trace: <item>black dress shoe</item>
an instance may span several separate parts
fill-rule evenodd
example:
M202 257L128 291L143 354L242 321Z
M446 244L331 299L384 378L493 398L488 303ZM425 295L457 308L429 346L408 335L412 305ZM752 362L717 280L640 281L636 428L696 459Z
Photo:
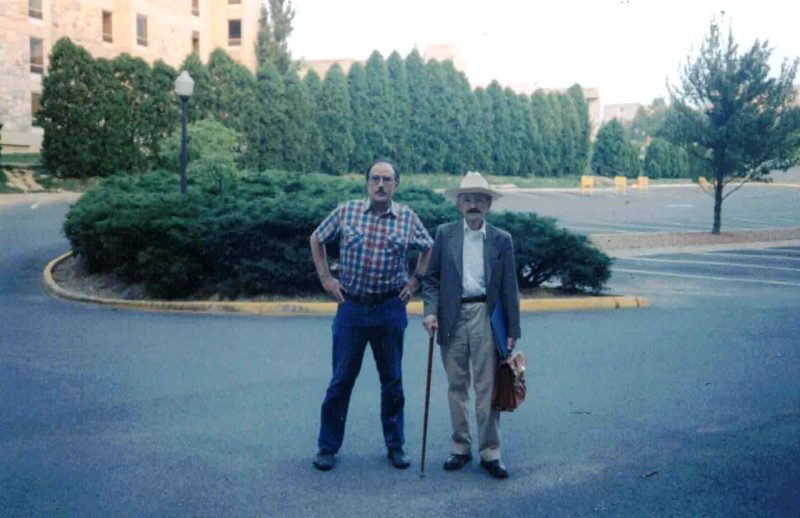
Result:
M508 472L506 468L500 460L486 461L482 459L481 462L481 467L488 471L490 475L495 478L502 479L506 478L509 476Z
M401 448L389 448L388 453L388 458L390 459L393 466L399 469L405 469L409 467L410 463L410 459L404 452Z
M443 468L447 471L451 471L460 470L463 466L472 461L472 456L470 452L466 454L450 454L444 463Z
M335 463L334 454L320 451L316 456L313 462L315 468L321 471L327 471L332 469Z

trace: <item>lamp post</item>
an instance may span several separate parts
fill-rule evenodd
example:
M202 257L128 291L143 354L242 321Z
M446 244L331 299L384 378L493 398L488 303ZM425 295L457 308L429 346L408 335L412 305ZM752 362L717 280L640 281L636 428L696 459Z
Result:
M188 145L187 122L187 104L189 97L193 94L194 81L185 69L175 81L175 91L181 102L181 122L182 132L180 156L180 191L184 196L187 191L187 184L186 169L188 161Z

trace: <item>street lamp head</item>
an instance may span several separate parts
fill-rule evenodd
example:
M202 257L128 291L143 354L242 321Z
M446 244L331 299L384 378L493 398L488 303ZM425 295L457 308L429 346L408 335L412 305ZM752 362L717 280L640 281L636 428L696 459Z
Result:
M175 81L175 91L177 95L183 98L185 97L189 97L192 95L194 86L194 81L190 75L189 75L188 71L184 70L181 73Z

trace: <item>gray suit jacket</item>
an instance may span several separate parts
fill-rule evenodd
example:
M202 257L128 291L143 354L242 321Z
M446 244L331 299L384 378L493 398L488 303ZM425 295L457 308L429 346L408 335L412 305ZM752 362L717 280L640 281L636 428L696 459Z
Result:
M424 315L437 315L439 329L437 342L445 345L453 335L459 312L462 290L463 218L453 222L438 226L427 272L423 280ZM513 242L509 233L491 225L487 221L484 248L484 263L488 310L491 316L497 303L498 297L502 297L509 337L520 338L519 294L514 257Z

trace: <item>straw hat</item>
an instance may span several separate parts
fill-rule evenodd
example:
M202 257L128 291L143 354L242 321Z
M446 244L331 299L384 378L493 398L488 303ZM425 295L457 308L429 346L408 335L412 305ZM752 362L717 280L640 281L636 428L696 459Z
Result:
M472 193L479 193L489 195L493 201L499 199L503 195L491 188L487 180L479 172L467 172L463 178L458 189L447 189L444 195L454 201L456 201L459 194Z

